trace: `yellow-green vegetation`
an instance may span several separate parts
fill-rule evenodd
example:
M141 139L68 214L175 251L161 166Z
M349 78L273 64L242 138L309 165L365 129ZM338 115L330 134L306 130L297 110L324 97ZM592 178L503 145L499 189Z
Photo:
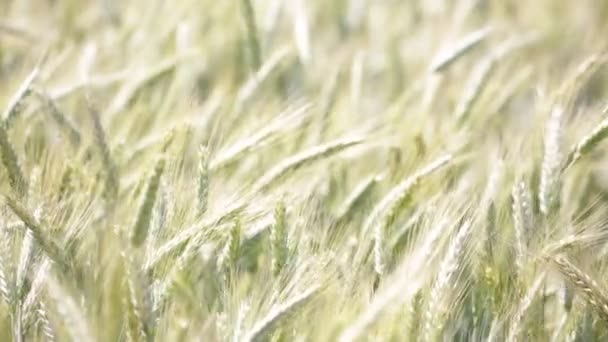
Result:
M0 341L608 341L608 49L608 1L595 0L564 1L552 0L215 0L0 0Z

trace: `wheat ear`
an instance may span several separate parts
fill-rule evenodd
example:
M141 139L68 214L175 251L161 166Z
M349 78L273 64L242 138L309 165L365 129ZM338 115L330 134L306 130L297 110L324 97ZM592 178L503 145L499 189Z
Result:
M438 56L434 58L429 69L433 72L442 72L460 58L468 53L485 40L492 31L492 27L484 27L468 34L455 44L450 50L442 51Z
M152 220L152 213L157 196L161 178L165 167L165 161L164 157L161 157L156 164L153 174L150 178L141 204L139 210L132 232L131 239L132 244L137 247L143 244L147 237L150 224Z
M24 80L20 86L17 91L11 98L2 116L3 122L3 126L7 128L11 128L12 124L22 109L24 99L31 93L31 85L38 75L40 70L37 65L28 75Z
M275 207L274 216L275 221L271 228L270 236L272 255L272 270L274 275L277 276L285 264L288 252L287 240L286 213L285 204L280 200Z
M279 181L290 172L292 172L307 164L311 163L317 160L325 158L342 151L350 147L361 144L364 140L360 138L347 138L330 142L322 145L318 145L285 159L268 171L254 183L252 192L255 193L266 190Z
M4 196L5 202L11 209L23 222L32 234L35 241L43 249L50 259L59 265L64 271L71 269L70 265L62 249L51 239L46 235L47 229L17 200L9 196Z
M419 170L396 186L375 206L370 215L364 224L363 229L364 235L373 226L374 229L373 234L374 270L379 275L384 274L386 267L385 233L388 228L392 224L401 208L407 200L413 187L417 185L422 179L446 165L452 160L452 155L446 155L436 160Z
M242 341L251 342L257 342L264 341L276 328L280 323L288 318L292 315L299 309L309 302L320 290L320 286L315 285L282 304L272 308L268 314L254 325L252 329L247 333Z
M544 153L542 163L538 197L541 212L545 215L549 215L559 204L561 169L562 158L561 151L561 122L563 114L563 109L559 106L555 106L552 110L547 124L544 145Z
M608 118L605 118L588 134L581 139L572 149L568 154L562 168L563 172L564 171L569 168L581 159L585 155L592 151L595 147L607 137L608 137ZM608 115L608 108L603 112Z
M109 201L114 201L119 192L119 179L118 170L111 156L110 148L107 142L106 135L100 120L99 113L91 104L89 100L87 103L88 109L93 126L95 142L101 153L106 179L104 191L104 194Z
M199 174L198 183L198 213L200 216L204 215L207 210L209 193L209 151L205 146L201 146L199 152L199 166L198 170Z
M435 341L438 335L442 332L447 313L443 303L446 298L444 294L449 292L451 286L454 278L459 268L461 256L465 250L465 246L472 229L472 223L468 220L460 228L451 242L445 255L439 266L439 271L430 292L430 298L425 315L425 335L428 341Z
M28 184L19 165L19 161L12 145L9 140L8 134L5 128L0 125L0 149L2 161L8 174L10 184L15 194L22 196L27 192Z
M589 304L597 311L604 321L608 322L608 296L603 288L598 285L596 281L573 264L563 255L559 255L552 258L552 261L557 265L558 269L584 296Z
M520 274L523 270L525 257L527 253L527 243L529 234L533 224L533 216L532 199L526 183L520 179L515 182L512 191L512 211L516 244L516 258L515 263Z

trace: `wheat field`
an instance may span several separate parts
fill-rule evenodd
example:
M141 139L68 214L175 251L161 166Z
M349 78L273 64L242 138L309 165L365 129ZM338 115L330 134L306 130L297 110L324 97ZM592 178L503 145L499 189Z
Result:
M0 341L599 341L608 339L608 142L602 142L608 135L608 1L427 0L128 0L1 0L0 9Z

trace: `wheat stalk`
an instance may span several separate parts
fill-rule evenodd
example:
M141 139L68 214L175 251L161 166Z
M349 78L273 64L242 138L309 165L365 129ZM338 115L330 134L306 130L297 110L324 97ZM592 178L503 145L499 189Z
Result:
M341 83L343 78L341 70L337 70L333 75L330 82L327 85L323 92L323 98L320 109L319 127L318 136L318 142L321 143L326 140L327 132L330 122L330 115L336 105L338 98L339 91Z
M258 35L258 30L255 17L255 13L254 8L250 0L241 0L241 4L246 28L252 67L254 71L260 67L262 59L262 54L259 40Z

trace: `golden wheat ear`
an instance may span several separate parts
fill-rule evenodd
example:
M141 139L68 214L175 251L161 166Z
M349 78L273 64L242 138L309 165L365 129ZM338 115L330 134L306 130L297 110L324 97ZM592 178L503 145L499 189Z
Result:
M605 322L608 322L608 296L606 290L595 281L591 276L584 272L572 263L563 255L558 255L551 258L551 259L563 276L574 285L575 289L582 293L586 300L595 310Z

